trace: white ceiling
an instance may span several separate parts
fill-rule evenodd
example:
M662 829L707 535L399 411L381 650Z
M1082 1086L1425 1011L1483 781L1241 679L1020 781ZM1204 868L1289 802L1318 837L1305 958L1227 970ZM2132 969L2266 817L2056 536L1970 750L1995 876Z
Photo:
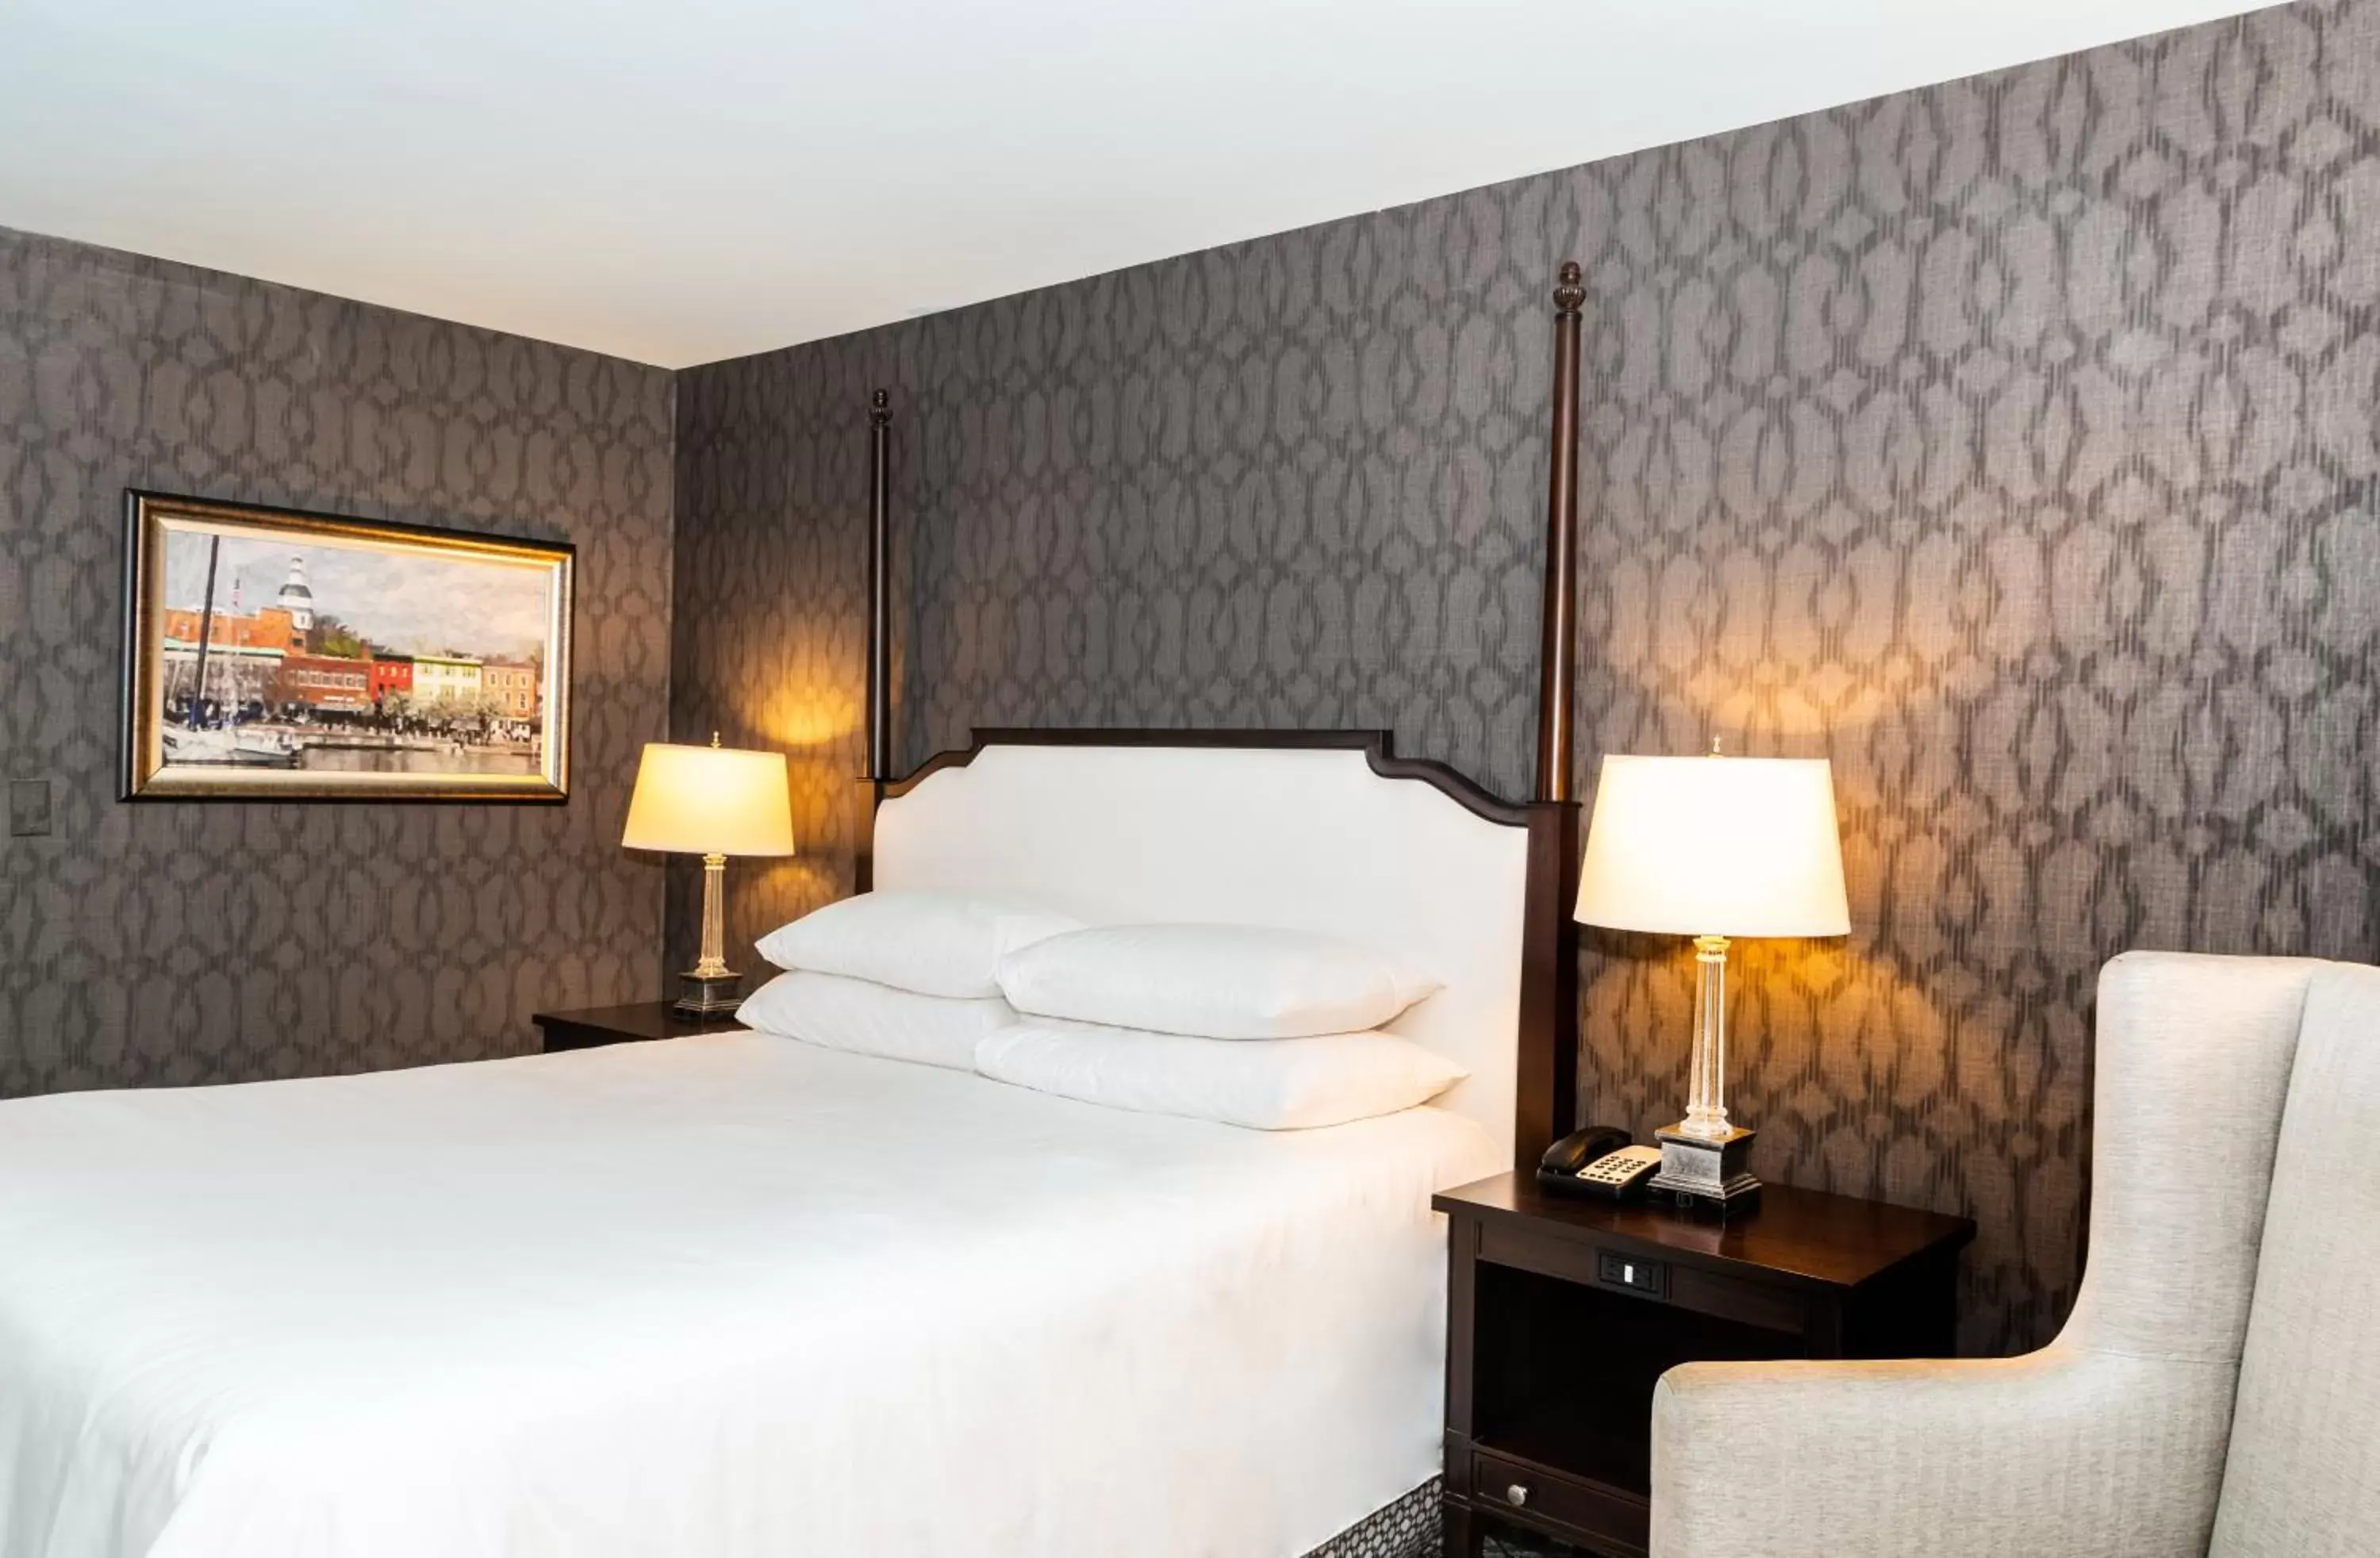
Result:
M0 0L0 224L167 257L675 367L771 348L1143 262L2252 8L2245 0Z

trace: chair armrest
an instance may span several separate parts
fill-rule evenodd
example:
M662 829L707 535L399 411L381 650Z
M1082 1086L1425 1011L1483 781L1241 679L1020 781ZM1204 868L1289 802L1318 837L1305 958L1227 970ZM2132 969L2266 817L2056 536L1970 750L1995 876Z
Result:
M2231 1396L2228 1364L2128 1357L2058 1346L2006 1360L1692 1364L1668 1372L1653 1399L1652 1558L2109 1558L2204 1552L2219 1489Z

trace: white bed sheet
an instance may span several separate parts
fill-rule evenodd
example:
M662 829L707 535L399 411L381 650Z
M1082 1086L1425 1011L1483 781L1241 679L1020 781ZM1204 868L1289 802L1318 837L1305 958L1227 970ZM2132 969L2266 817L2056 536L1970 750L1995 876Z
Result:
M1432 1108L1318 1131L1271 1134L1101 1109L953 1072L741 1034L408 1072L206 1089L82 1094L0 1103L0 1558L395 1558L1014 1554L1042 1558L1292 1558L1434 1474L1441 1418L1444 1237L1426 1194L1500 1167L1478 1126Z

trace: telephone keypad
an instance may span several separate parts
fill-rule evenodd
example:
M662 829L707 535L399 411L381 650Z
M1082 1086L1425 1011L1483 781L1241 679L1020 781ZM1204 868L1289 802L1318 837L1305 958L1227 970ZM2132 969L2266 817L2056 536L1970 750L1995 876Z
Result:
M1638 1176L1646 1169L1659 1165L1661 1154L1658 1149L1642 1146L1631 1146L1610 1153L1585 1165L1577 1171L1576 1178L1591 1183L1613 1187L1624 1186Z

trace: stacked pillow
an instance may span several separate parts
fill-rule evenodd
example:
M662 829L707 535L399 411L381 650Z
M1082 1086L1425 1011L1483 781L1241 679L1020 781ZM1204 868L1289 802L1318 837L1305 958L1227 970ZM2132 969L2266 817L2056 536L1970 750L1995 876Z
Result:
M1354 943L1311 933L1261 927L1212 924L1157 924L1071 929L1011 951L999 961L998 986L1019 1013L1216 1039L1270 1040L1367 1030L1385 1024L1439 987L1438 981Z
M985 1037L976 1048L976 1068L997 1080L1113 1108L1191 1117L1268 1130L1317 1127L1390 1114L1426 1102L1467 1075L1461 1067L1411 1041L1375 1031L1298 1037L1257 1043L1110 1027L1026 1019Z
M795 969L782 972L743 1002L737 1019L755 1030L795 1039L828 1048L963 1070L974 1069L977 1044L987 1035L1015 1021L1015 1014L997 996L981 999L947 998L891 988L864 980L812 970Z
M879 892L838 901L782 927L757 943L761 955L784 971L743 1002L737 1018L754 1029L844 1051L972 1070L977 1043L1015 1018L1001 993L996 973L1003 955L1048 936L1079 928L1080 922L1026 904L990 896L921 892Z
M1307 932L1229 925L1124 925L1079 930L1041 939L1002 957L999 983L1020 1021L978 1044L976 1068L995 1079L1112 1107L1195 1117L1266 1129L1309 1128L1388 1114L1427 1102L1463 1077L1464 1070L1432 1051L1378 1029L1439 987L1435 980L1358 945Z
M958 999L979 999L1000 996L999 968L1004 956L1047 937L1081 929L1081 921L1014 900L986 895L916 891L886 891L864 894L829 905L774 931L757 944L761 955L778 968L830 973L921 994Z
M987 895L885 891L840 901L777 930L758 946L783 973L747 1000L738 1015L746 1026L832 1048L980 1072L998 1080L1114 1108L1196 1117L1262 1129L1305 1128L1389 1114L1427 1102L1467 1075L1445 1057L1379 1029L1439 987L1427 975L1354 943L1304 931L1230 925L1128 925L1091 928L1030 905Z

